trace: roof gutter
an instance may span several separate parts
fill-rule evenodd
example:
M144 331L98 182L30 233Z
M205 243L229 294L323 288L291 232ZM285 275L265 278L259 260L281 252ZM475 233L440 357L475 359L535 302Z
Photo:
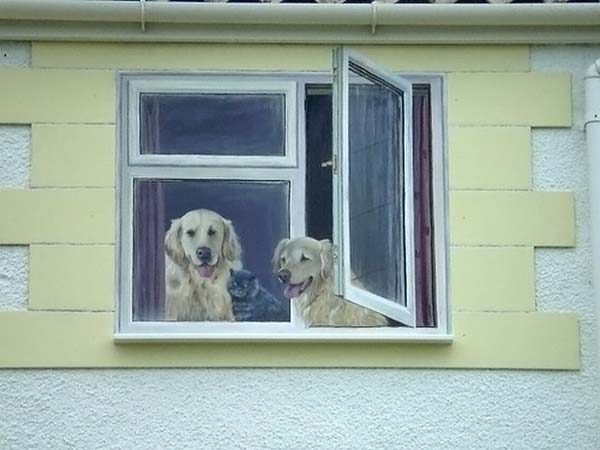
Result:
M146 23L242 24L335 25L372 25L375 7L377 25L485 26L490 25L515 26L540 26L559 25L568 26L600 24L600 5L590 4L497 4L493 5L413 4L391 4L387 3L365 4L268 4L217 3L143 2L94 0L3 0L0 9L0 19L21 20L99 22L140 22L143 14Z
M207 36L217 40L226 40L223 33L215 33L217 27L227 30L232 41L244 38L244 32L250 40L342 42L371 40L385 42L443 42L466 41L499 42L532 42L557 42L557 37L551 34L563 30L560 42L587 42L600 41L597 30L600 25L600 4L392 4L375 2L371 4L293 4L193 3L138 1L74 0L3 0L0 4L0 39L31 38L94 40L121 40L126 38L134 40L183 41L205 40ZM316 33L317 39L301 35L308 32Z
M598 344L600 350L600 58L587 69L584 81L585 87L585 111L584 122L588 155L590 163L590 190L591 222L593 257L593 273L594 295L596 307L596 320Z

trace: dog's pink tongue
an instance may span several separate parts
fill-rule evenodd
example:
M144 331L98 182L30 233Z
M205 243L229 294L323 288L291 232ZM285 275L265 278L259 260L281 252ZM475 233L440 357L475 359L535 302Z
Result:
M200 276L205 278L209 278L213 274L214 270L214 266L212 266L205 264L207 265L202 265L197 267L197 270Z
M300 293L302 286L301 284L294 285L290 284L285 287L285 288L283 292L284 297L288 298L286 299L291 299L297 297Z

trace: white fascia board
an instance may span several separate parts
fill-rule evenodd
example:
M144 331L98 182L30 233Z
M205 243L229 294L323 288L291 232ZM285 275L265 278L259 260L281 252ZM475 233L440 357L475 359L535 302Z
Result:
M358 42L405 43L458 43L462 42L505 43L551 43L600 42L600 4L392 4L375 2L370 4L283 4L198 3L86 0L1 0L0 5L0 39L107 40L206 42L210 41L283 42L302 42L353 43Z

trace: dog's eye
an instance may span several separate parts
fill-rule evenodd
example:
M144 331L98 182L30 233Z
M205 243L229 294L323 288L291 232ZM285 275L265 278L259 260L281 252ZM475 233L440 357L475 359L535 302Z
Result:
M191 229L189 230L187 230L186 233L189 237L193 237L195 234L195 230Z
M216 234L216 230L212 229L214 228L209 228L208 232L208 236L212 236Z
M303 254L302 253L301 260L300 258L301 262L308 261L311 259L307 257Z
M280 260L282 264L285 264L286 263L286 259L285 257L281 257L281 258Z

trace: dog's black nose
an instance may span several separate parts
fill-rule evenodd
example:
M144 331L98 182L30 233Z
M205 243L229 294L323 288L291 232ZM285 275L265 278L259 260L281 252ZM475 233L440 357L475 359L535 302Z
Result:
M197 249L196 254L199 260L205 262L210 260L211 258L211 252L210 248L206 247L201 247Z
M289 270L283 269L285 270L280 270L278 273L278 277L281 282L285 284L289 282L291 278L291 274Z

